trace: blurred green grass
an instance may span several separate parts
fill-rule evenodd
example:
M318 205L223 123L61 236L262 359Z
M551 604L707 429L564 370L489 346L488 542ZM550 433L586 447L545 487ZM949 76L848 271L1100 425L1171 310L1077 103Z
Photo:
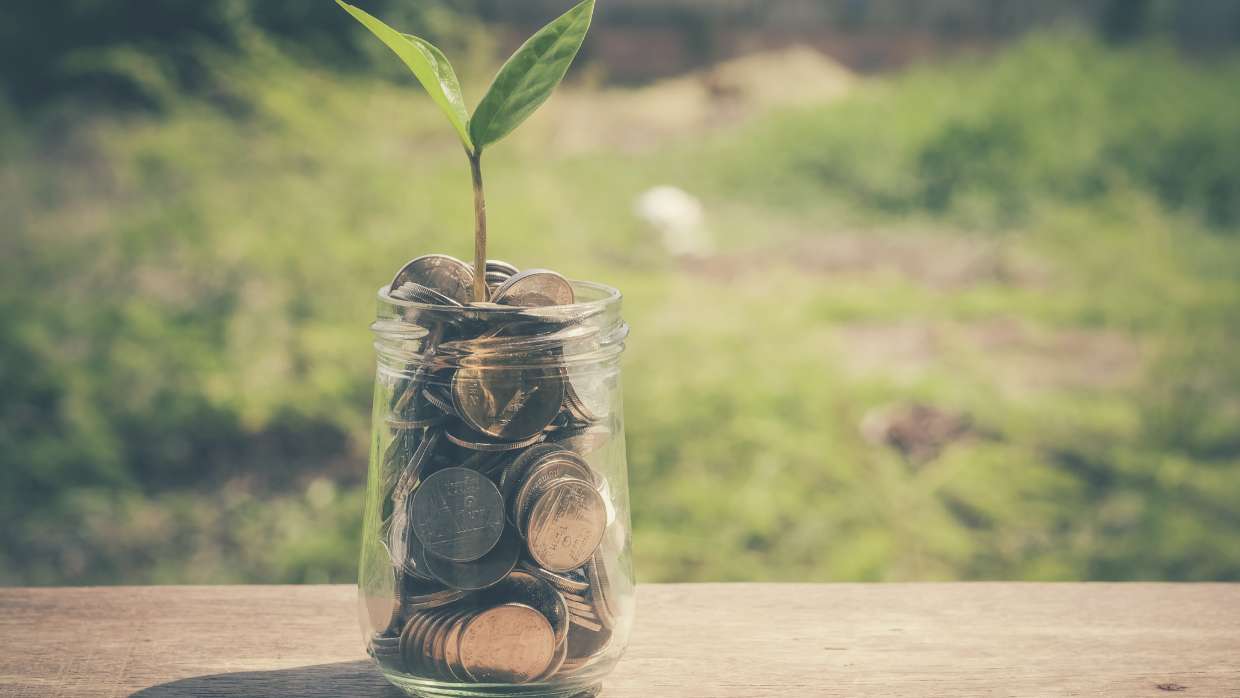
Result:
M557 149L552 113L487 161L493 256L620 286L633 330L624 374L637 566L640 580L1240 579L1240 96L1235 58L1190 62L1157 43L1110 49L1078 35L1038 35L987 59L961 60L859 85L845 100L760 113L738 125L683 133L641 149L611 146L608 133L587 149ZM471 213L465 161L431 105L410 86L340 76L302 65L259 41L243 56L210 59L222 95L168 96L159 115L52 113L32 121L0 109L0 221L0 513L0 583L350 581L355 573L373 363L368 330L375 291L405 259L431 250L469 256ZM701 196L720 249L714 258L689 265L668 260L630 210L640 191L668 182ZM907 416L927 413L957 426L944 435Z

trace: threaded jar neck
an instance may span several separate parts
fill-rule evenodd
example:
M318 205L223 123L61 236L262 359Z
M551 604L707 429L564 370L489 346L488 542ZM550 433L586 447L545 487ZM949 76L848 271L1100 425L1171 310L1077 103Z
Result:
M491 305L444 306L392 299L384 287L378 292L376 321L371 325L380 372L403 377L417 369L492 368L572 368L577 371L605 370L616 366L629 330L621 315L622 296L616 289L596 283L573 281L577 302L572 305L526 308Z

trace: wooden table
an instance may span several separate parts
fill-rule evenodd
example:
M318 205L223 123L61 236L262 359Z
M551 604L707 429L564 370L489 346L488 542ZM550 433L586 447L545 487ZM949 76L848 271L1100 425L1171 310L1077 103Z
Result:
M818 585L720 584L641 586L639 593L639 621L626 658L605 685L605 698L824 696L1240 696L1240 585L967 583L963 584ZM154 587L0 589L0 695L11 696L272 696L398 696L363 657L352 586Z

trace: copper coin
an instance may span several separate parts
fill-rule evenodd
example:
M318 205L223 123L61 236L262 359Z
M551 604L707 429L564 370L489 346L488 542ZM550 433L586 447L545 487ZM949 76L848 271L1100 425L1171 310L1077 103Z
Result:
M445 611L436 616L434 620L430 623L423 638L422 651L422 668L427 675L442 676L439 665L439 656L436 652L436 644L439 640L440 633L452 620L461 614L461 609L455 608Z
M512 603L490 608L471 618L460 633L459 650L462 666L469 677L478 682L524 683L544 673L554 658L556 646L551 625L543 615L529 606Z
M445 255L433 254L419 257L410 261L397 273L389 287L389 293L394 289L398 289L407 282L412 282L433 290L461 304L471 301L471 292L473 280L473 268L461 260Z
M511 603L520 603L536 609L551 623L556 643L564 641L568 632L569 610L562 596L551 584L527 572L518 570L513 572L486 592L484 598L492 604Z
M460 633L464 626L475 613L467 613L452 624L448 631L444 645L444 655L449 674L455 681L466 682L470 680L461 664L459 648Z
M454 562L467 562L480 559L494 548L504 529L503 501L497 488L491 481L476 471L459 467L450 467L436 472L423 480L411 498L410 517L414 533L430 555Z
M456 679L447 662L447 640L452 628L472 614L473 610L459 609L437 628L431 648L431 653L438 675L443 678L450 679Z
M570 616L570 622L584 629L594 632L600 632L605 628L599 623L595 622L589 618L574 614Z
M525 527L526 537L530 554L539 565L552 572L565 572L579 567L587 562L598 548L606 529L606 510L600 494L588 482L575 478L560 478L545 485L530 508Z
M567 658L567 652L568 646L566 641L562 641L557 646L556 652L551 662L544 673L533 680L535 682L540 682L548 680L556 674L561 668Z

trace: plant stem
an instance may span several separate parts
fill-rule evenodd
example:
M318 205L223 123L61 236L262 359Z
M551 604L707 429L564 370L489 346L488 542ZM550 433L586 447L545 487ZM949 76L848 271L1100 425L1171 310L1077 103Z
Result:
M475 223L475 241L473 295L475 302L484 302L490 300L485 278L487 251L487 235L486 208L481 169L481 151L468 153L470 163L474 195Z

